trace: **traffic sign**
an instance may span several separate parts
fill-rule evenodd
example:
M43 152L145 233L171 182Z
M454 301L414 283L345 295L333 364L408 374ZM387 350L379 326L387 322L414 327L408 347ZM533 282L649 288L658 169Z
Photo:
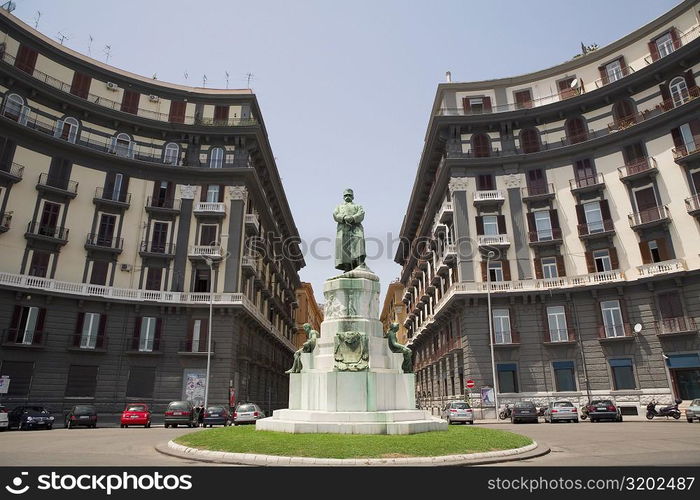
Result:
M474 380L470 380L472 379L466 381L466 386L471 389L472 388L476 385L475 384Z

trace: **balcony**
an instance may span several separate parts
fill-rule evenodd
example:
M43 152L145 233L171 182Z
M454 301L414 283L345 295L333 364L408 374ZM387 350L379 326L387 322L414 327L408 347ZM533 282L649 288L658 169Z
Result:
M476 191L474 194L473 202L475 206L482 206L494 204L499 205L505 202L505 193L500 190L489 190L487 191Z
M180 214L181 206L181 199L171 199L155 198L149 195L145 208L148 213L153 215L168 216L176 216Z
M201 338L197 341L189 340L179 342L178 355L193 356L201 355L205 356L208 354L207 349L207 343L208 343L206 338ZM213 339L211 342L211 351L212 357L216 351L215 346L216 343Z
M628 215L630 227L635 230L639 230L660 225L664 225L670 223L670 214L667 206L660 206L633 213Z
M612 220L607 219L599 222L580 224L578 226L579 237L584 240L613 236L615 232L614 225Z
M51 176L47 173L42 173L40 176L36 186L36 189L42 192L52 193L70 199L75 198L77 195L78 182L55 176Z
M549 230L545 230L529 231L529 244L533 246L561 245L562 241L562 233L561 229L553 229Z
M455 260L457 256L456 245L453 243L449 244L447 244L444 249L443 258L444 261L449 264Z
M33 221L28 224L27 232L25 234L25 238L30 239L45 241L56 244L63 245L67 244L69 231L67 228L58 226L49 226L41 225L38 221Z
M528 203L553 199L555 196L554 187L552 183L546 183L546 184L534 186L529 186L521 188L522 201Z
M687 89L687 91L667 99L656 105L656 108L663 112L669 111L695 99L700 97L700 89L696 85Z
M122 209L128 209L131 201L131 193L122 192L116 193L113 190L107 191L102 187L96 188L95 195L93 199L94 204L99 207L110 207Z
M695 195L685 199L686 209L689 214L695 216L700 216L700 195Z
M35 331L31 332L21 331L16 328L8 328L3 330L2 345L5 348L11 347L16 348L44 348L46 336L44 331Z
M630 341L634 339L634 335L631 327L627 322L622 324L599 325L598 330L598 337L599 341L604 342L626 341Z
M494 348L505 348L518 347L520 344L520 336L518 331L511 329L510 331L501 333L494 331L493 336L493 344Z
M223 217L226 215L225 204L222 202L196 202L194 206L193 212L195 216L204 216Z
M690 317L679 317L675 318L670 318L662 319L656 323L656 330L659 337L673 336L680 335L697 334L698 330L694 318Z
M444 223L452 219L453 215L453 203L450 201L445 201L440 208L438 214L438 221Z
M682 259L675 259L642 265L637 267L640 276L644 277L678 272L687 270L686 262Z
M644 110L644 111L621 117L616 117L614 121L608 124L607 127L609 132L614 132L624 130L635 125L644 121L651 115L651 110Z
M259 219L257 214L245 214L245 229L249 234L258 235L259 233Z
M16 163L12 163L8 165L0 165L0 179L5 179L10 182L15 183L21 181L23 176L24 169L25 167Z
M203 259L208 258L221 259L224 253L223 248L219 245L189 245L188 255L190 259L197 260L205 260Z
M116 254L121 254L123 249L123 238L116 238L110 235L108 236L99 234L89 233L86 238L85 247L86 250L97 251L104 251Z
M169 259L174 258L176 248L174 243L165 243L154 241L147 241L145 240L141 242L139 253L141 257L147 257Z
M477 236L479 246L502 247L509 247L511 244L508 234L501 234L499 235L481 235Z
M612 77L608 74L599 79L595 81L596 88L600 88L614 82L618 81L626 76L630 75L634 72L633 68L629 66L621 66L620 71L615 73Z
M604 189L605 185L604 179L602 174L597 174L592 176L574 179L569 179L571 194L578 194L601 191Z
M656 160L652 157L645 157L618 168L620 180L624 182L629 182L643 178L650 178L658 174L658 170Z
M0 233L2 233L6 232L10 229L10 225L13 213L14 212L10 211L8 212L0 213Z
M255 274L257 270L256 260L251 256L247 255L243 255L241 263L242 271L246 274L250 276Z

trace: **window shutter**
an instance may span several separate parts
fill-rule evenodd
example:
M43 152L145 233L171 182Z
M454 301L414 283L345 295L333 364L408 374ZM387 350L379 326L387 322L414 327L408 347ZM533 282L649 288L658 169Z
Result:
M656 241L658 248L660 257L662 261L670 260L670 254L668 250L667 239L662 237L663 238L657 238Z
M31 75L34 71L37 59L38 52L24 45L20 45L15 61L15 67Z
M74 337L73 346L75 347L79 347L82 334L82 330L84 325L84 321L85 313L81 311L78 315L77 320Z
M571 310L569 306L565 306L565 313L567 329L568 337L568 341L572 342L576 341L576 334L572 320L572 314Z
M690 69L686 71L684 75L685 79L688 89L692 89L691 88L696 86L695 78L694 77L693 71L694 70Z
M465 114L469 114L470 112L470 99L467 97L465 97L462 99L463 107Z
M693 136L697 144L697 139L700 134L700 121L696 119L693 119L688 122L691 133Z
M684 142L679 128L673 128L672 130L671 128L671 133L673 141L675 147L678 148L684 147Z
M679 48L680 47L680 43L679 34L677 28L673 27L672 27L669 32L671 36L674 49L674 50Z
M200 325L200 337L199 344L198 348L200 352L207 352L208 334L208 319L202 319Z
M200 196L200 201L202 202L206 202L207 200L208 184L206 184L202 186Z
M46 309L40 307L37 320L35 333L33 339L33 344L41 344L43 340L45 319L46 313Z
M534 258L535 278L538 279L543 279L543 273L541 261L541 258Z
M162 329L162 319L157 317L156 321L156 325L154 338L153 349L155 351L159 351L160 349L160 345Z
M186 339L187 345L191 346L193 339L193 333L195 321L194 319L190 319L188 324L188 328L187 337ZM200 336L201 334L201 328L200 330Z
M550 216L551 224L553 229L560 229L560 226L558 216L558 211L555 209L551 210L550 211Z
M505 234L507 233L505 216L503 215L498 215L497 218L499 233L500 234Z
M485 261L481 261L482 281L485 282L487 281L487 262Z
M561 277L566 276L566 270L565 266L564 257L560 255L556 257L556 262L557 266L558 274Z
M530 212L531 213L527 213L527 217L528 227L529 231L536 231L536 225L535 220L534 213Z
M640 253L641 251L642 263L644 264L648 264L652 262L651 253L648 245L648 241L644 240L639 243Z
M89 93L89 89L91 82L91 77L87 75L75 71L71 84L70 93L87 100Z
M548 343L552 341L551 336L551 330L550 332L548 313L546 304L542 304L541 310L543 322L542 330L543 340L544 342Z
M667 84L664 83L659 86L662 100L664 103L671 100L671 95Z
M119 201L125 202L127 198L128 194L129 180L129 176L123 174L122 177L122 182Z
M482 98L484 112L491 112L492 110L491 98L487 96L486 96Z
M107 316L104 314L100 314L100 322L98 328L98 333L96 341L96 348L105 348L105 340L106 326Z
M598 67L598 68L601 80L605 86L609 81L605 65L602 65Z
M509 261L504 259L504 260L500 261L502 262L502 266L504 278L505 281L511 281L511 278L510 265Z
M139 316L135 318L134 331L132 339L132 347L131 345L132 350L138 350L140 338L142 317Z
M216 105L214 111L214 121L218 123L219 122L227 122L229 118L229 105L222 106L224 105Z
M619 261L617 252L615 247L612 247L608 249L609 251L609 255L612 269L619 269Z
M8 337L8 342L16 342L18 334L18 330L22 312L23 307L17 304L14 308L10 325L10 331Z
M186 103L185 101L171 101L169 115L169 122L176 123L184 123L185 119Z
M587 222L585 217L585 213L584 206L582 205L576 205L576 209L577 219L578 224L586 224Z
M593 273L597 272L597 271L593 257L592 252L588 251L584 253L586 254L585 255L588 273Z
M607 220L611 220L611 215L609 207L609 201L604 199L600 201L600 207L602 219L605 221Z
M218 196L218 200L220 203L224 201L224 198L225 188L223 185L219 185Z
M648 42L648 46L652 61L654 61L658 60L660 56L657 45L656 46L655 40L650 41L652 42Z
M167 183L166 192L166 199L168 203L167 206L171 208L174 207L174 197L175 185L172 181Z
M484 233L483 216L476 216L475 219L476 219L476 223L477 235L483 235Z

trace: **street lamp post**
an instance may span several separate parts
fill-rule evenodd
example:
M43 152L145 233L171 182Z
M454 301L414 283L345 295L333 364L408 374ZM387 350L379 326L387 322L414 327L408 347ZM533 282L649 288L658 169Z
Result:
M495 418L498 418L498 387L496 375L494 348L494 341L492 320L491 301L491 291L490 268L489 270L490 261L495 255L494 251L489 251L487 255L487 264L486 268L487 280L487 300L488 318L489 330L490 348L492 371L494 394L495 414Z
M210 286L209 309L209 315L207 339L207 362L205 382L204 408L206 409L208 405L209 384L210 378L211 353L212 333L213 302L214 288L214 273L213 268L214 260L210 257L203 257L210 270Z

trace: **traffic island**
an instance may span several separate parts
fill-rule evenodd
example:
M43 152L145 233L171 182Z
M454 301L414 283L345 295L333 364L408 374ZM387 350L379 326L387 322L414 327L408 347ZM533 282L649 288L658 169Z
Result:
M530 458L548 453L550 449L540 447L529 437L505 431L469 426L451 426L445 431L404 435L322 434L293 434L281 432L258 431L252 426L246 427L209 429L184 435L156 448L160 452L182 458L207 462L262 466L307 465L367 466L472 465Z

